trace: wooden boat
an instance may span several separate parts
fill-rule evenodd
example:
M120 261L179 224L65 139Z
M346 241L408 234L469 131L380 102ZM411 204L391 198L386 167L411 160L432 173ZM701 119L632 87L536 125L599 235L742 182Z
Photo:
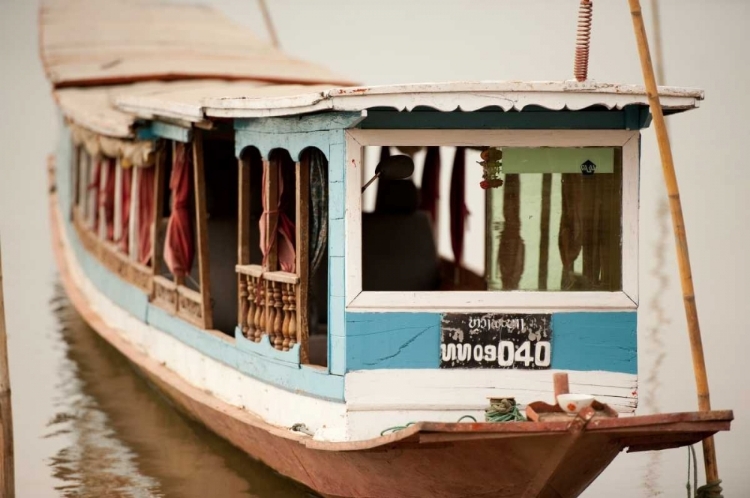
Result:
M646 91L642 87L581 82L470 82L372 87L351 86L324 68L294 60L202 7L127 1L58 0L44 3L40 14L42 58L60 108L63 134L58 154L50 161L50 212L56 258L65 290L80 314L184 412L256 459L328 497L383 497L578 496L621 451L659 450L692 444L730 426L732 411L633 416L637 405L638 197L640 135L650 122ZM557 412L553 374L567 373L571 391L595 396L596 403L569 416ZM704 94L696 89L660 88L665 113L680 113L697 107ZM486 213L480 229L466 230L466 197L484 199ZM534 421L521 421L515 410L502 414L506 422L484 421L500 404L487 399L512 399ZM440 188L447 168L440 157L452 157L449 189ZM421 168L420 188L409 178L416 162Z

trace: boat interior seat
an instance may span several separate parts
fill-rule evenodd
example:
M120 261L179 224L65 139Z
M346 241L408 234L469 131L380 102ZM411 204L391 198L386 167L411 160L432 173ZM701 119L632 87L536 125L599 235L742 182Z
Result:
M411 179L405 180L379 180L376 210L372 213L362 213L363 273L362 277L363 291L422 291L437 290L439 286L439 260L431 222L427 213L418 209L419 203L418 191Z

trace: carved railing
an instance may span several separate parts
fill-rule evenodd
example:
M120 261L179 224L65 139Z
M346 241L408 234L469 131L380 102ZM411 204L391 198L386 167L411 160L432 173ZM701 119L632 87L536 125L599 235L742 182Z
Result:
M160 276L155 276L153 279L153 293L152 302L156 305L174 314L177 314L177 305L178 301L177 296L177 284L167 278Z
M183 286L177 286L177 315L183 319L196 325L201 328L205 327L203 312L202 299L201 293Z
M259 342L264 334L268 336L269 341L274 348L281 351L289 351L298 341L298 334L299 326L297 308L297 292L300 278L294 274L280 271L272 272L264 272L262 267L255 265L237 265L236 270L240 278L240 310L242 332L245 337L255 342Z
M152 292L152 269L131 259L124 253L119 250L116 244L100 239L94 231L87 226L85 218L76 206L73 211L73 223L80 241L84 248L111 272L149 294Z

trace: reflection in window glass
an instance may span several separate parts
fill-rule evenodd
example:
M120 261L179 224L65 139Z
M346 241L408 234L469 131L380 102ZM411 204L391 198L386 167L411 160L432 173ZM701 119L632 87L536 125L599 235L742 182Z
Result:
M386 182L378 180L363 194L363 291L425 291L434 290L615 291L621 289L622 254L621 239L622 165L620 148L593 148L411 147L366 147L362 184L366 183L374 173L375 167L386 155L404 153L414 158L415 172L411 179ZM462 162L463 172L458 179L455 174Z

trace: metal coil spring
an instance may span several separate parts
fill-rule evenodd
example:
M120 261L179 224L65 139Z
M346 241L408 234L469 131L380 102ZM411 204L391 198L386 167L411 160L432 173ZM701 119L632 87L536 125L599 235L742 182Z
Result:
M577 81L582 82L587 79L592 16L593 3L589 0L581 0L579 11L575 55L574 74Z

